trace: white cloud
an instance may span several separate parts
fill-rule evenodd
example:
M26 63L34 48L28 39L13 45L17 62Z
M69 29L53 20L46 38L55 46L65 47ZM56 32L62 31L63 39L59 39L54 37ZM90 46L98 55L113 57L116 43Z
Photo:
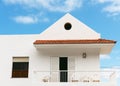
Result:
M114 59L116 59L118 61L120 61L120 50L115 50L113 51L112 52L114 56L115 54Z
M110 5L107 6L102 10L105 11L113 15L114 16L115 15L119 15L120 13L120 0L118 1L112 1Z
M18 4L32 8L39 9L40 9L40 10L44 8L50 11L64 12L68 12L72 11L76 8L80 8L82 4L82 0L63 0L65 1L61 0L3 0L5 3L10 4Z
M112 0L91 0L92 2L97 3L104 3L114 1Z
M112 58L108 55L100 55L100 59L109 59Z
M2 1L6 3L7 4L12 4L12 5L16 4L14 5L18 4L24 7L24 6L30 8L36 9L41 11L42 10L44 9L49 11L56 12L70 12L76 9L76 8L80 8L82 6L82 2L84 2L84 0L4 0ZM110 15L115 16L120 15L120 0L90 0L94 3L104 4L102 5L103 7L102 11L108 13Z
M26 8L34 9L38 11L39 12L35 14L35 13L31 15L33 16L23 16L21 15L22 16L17 16L13 18L16 22L26 24L34 23L39 22L49 22L49 19L42 14L40 13L45 11L47 10L51 12L70 12L76 9L76 8L80 8L82 4L82 0L2 0L5 4L10 5L19 5L24 8L23 9L25 8L26 11ZM28 15L30 15L29 12Z
M120 78L120 66L116 66L118 67L106 68L105 68L101 70L103 71L115 72L116 77L117 79ZM106 75L107 73L107 72L104 74Z
M26 16L17 16L13 18L17 23L21 23L26 24L36 23L38 20L36 17Z
M109 15L114 16L120 15L120 0L91 0L96 3L104 4L104 6L102 10L105 12L107 12Z
M13 18L14 21L18 23L27 24L33 24L39 22L49 22L49 19L47 17L43 17L40 15L35 15L37 16L34 15L32 16L17 16Z
M40 21L47 22L49 22L49 19L48 18L44 18Z

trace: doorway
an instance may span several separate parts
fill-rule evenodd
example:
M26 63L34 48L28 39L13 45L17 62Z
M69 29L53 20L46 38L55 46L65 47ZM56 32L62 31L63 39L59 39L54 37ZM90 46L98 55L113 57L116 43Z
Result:
M67 82L68 80L68 70L67 72L68 68L68 57L59 57L59 65L60 77L60 82Z

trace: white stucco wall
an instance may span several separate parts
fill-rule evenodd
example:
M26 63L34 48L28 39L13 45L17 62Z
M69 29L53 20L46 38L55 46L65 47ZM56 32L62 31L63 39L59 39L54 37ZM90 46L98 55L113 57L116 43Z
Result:
M94 49L86 51L87 55L87 58L83 60L82 55L81 57L82 52L77 50L74 50L74 48L68 49L70 48L63 50L64 49L56 51L56 53L52 52L49 52L49 49L45 51L47 51L47 53L41 53L41 51L36 49L33 44L33 42L37 39L39 39L39 35L5 35L1 35L0 38L1 42L0 40L0 64L1 68L0 73L0 86L2 85L7 86L11 85L12 86L26 86L24 85L34 86L31 84L35 84L36 81L35 76L35 71L50 71L50 57L53 56L57 56L58 59L60 55L62 57L67 56L65 57L69 57L67 58L72 57L76 59L75 62L75 69L79 71L84 70L94 70L99 69L99 50ZM27 78L11 78L12 70L12 58L15 56L28 56L29 58L29 77ZM6 81L7 83L4 82ZM53 50L54 52L54 49ZM74 51L76 52L73 52Z
M79 71L99 71L100 69L99 55L99 51L101 50L97 49L87 49L86 52L86 58L82 58L82 53L80 53L80 56L76 57L76 70Z
M35 47L34 47L33 43L37 38L38 40L38 36L36 35L1 35L0 38L1 42L0 40L0 63L1 67L0 76L1 77L0 80L0 86L4 85L5 86L22 86L20 85L25 86L32 86L31 83L32 85L33 77L33 73L34 75L33 71L38 70L48 70L49 68L49 57L45 56L38 55L40 54L37 52ZM10 77L12 76L12 63L13 59L11 59L15 56L16 58L17 56L20 57L28 56L29 58L29 77L27 78L14 78Z
M67 14L65 15L52 25L48 28L42 33L39 35L41 35L40 39L55 40L63 39L61 40L65 39L80 39L78 40L83 39L97 39L101 38L99 33L96 32L86 25L72 16L73 15ZM64 25L69 22L72 26L70 30L65 30Z

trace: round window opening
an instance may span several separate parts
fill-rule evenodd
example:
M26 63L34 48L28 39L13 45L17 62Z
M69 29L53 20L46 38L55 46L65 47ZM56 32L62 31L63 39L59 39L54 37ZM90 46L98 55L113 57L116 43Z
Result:
M73 26L69 23L66 23L64 26L64 27L66 30L70 30L72 27Z

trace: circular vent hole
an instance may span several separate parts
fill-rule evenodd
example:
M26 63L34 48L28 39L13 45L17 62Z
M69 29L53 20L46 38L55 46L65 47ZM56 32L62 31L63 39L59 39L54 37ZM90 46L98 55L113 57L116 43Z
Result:
M72 27L71 23L65 23L64 27L66 30L70 30Z

